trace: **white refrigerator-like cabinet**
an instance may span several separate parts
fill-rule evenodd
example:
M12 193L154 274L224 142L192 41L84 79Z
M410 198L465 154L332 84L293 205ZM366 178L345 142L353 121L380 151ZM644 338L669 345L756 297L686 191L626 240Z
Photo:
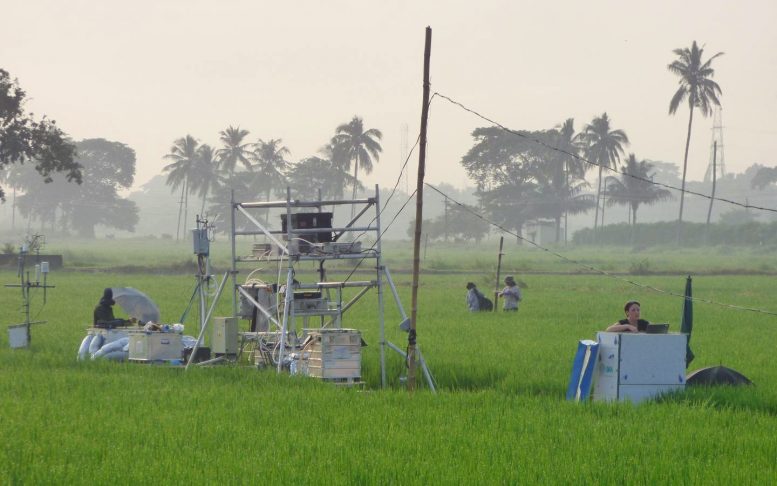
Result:
M594 372L593 400L609 401L614 400L626 400L636 403L655 397L663 393L683 390L686 382L685 363L687 340L686 334L659 334L598 332L599 351Z

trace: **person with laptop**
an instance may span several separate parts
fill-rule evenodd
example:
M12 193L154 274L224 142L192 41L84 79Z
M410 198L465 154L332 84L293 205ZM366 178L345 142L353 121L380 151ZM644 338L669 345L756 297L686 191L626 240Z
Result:
M650 323L646 320L640 318L640 303L637 301L629 301L624 305L624 310L626 318L622 319L606 328L606 332L646 332Z

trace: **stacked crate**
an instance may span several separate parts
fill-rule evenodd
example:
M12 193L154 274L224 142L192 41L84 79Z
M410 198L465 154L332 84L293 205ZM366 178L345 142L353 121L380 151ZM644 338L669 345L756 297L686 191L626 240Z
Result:
M304 362L302 367L303 373L309 376L331 381L350 383L357 382L361 379L361 353L362 339L359 331L354 329L317 329L308 332L308 339L302 354Z

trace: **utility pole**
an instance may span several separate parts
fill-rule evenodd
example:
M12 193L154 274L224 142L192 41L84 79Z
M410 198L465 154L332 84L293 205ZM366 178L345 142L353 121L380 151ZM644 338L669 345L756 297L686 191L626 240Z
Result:
M431 28L427 26L425 35L424 68L421 125L416 196L416 213L414 239L413 275L412 284L412 298L410 327L408 335L407 358L408 374L407 383L408 391L414 391L416 386L416 375L417 363L416 350L417 308L418 300L417 296L420 265L420 246L423 210L423 191L427 137L427 128L430 85L429 79L431 44L432 33Z

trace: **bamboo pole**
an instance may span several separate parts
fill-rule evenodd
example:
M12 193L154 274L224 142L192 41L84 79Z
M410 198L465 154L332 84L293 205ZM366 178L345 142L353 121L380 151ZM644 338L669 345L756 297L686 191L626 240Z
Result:
M423 208L423 182L425 170L425 162L427 139L427 127L429 96L430 89L429 74L432 31L430 27L426 27L425 38L423 92L419 154L419 159L416 194L416 212L414 242L413 274L412 285L412 298L410 328L408 335L407 357L408 373L407 386L409 391L414 391L416 384L416 338L417 300L420 261L420 250Z
M501 265L503 253L503 246L504 236L500 236L500 240L498 258L494 296L494 302L493 311L497 312L499 292L500 282Z

